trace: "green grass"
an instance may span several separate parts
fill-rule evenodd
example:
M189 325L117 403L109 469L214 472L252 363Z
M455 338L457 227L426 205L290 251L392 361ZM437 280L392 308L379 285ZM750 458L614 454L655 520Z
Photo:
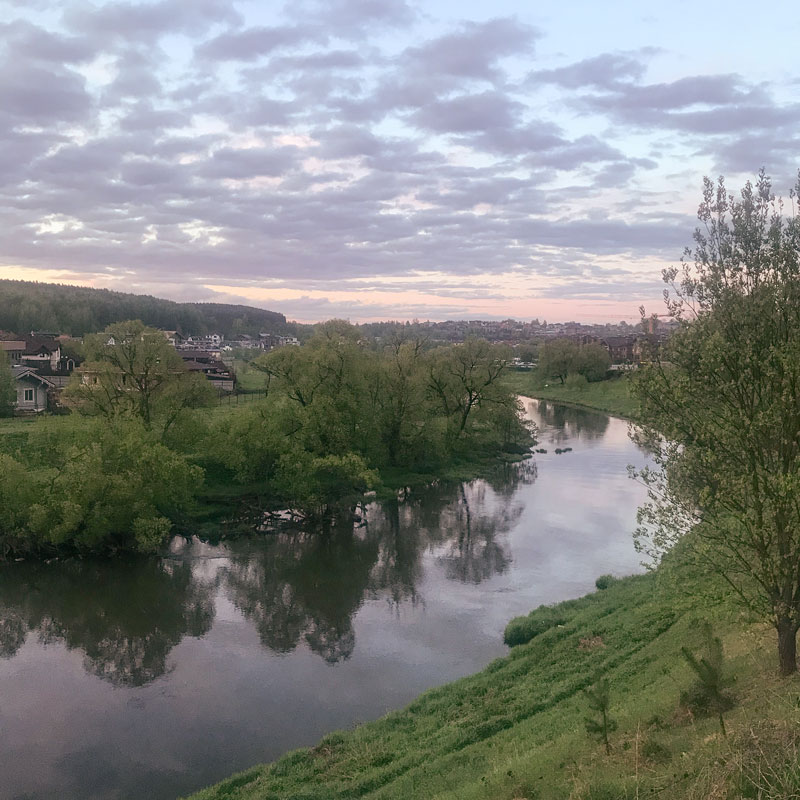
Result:
M508 373L505 378L506 383L518 393L523 395L601 411L617 416L630 419L636 417L637 405L631 394L627 376L623 375L602 381L594 382L576 386L549 382L546 386L537 376L535 372L516 371Z
M313 748L294 751L273 764L256 767L193 796L195 800L329 800L426 798L432 800L580 800L635 797L694 798L788 797L786 786L800 791L800 770L795 769L798 739L800 680L775 678L772 634L762 626L744 623L730 602L697 602L697 585L673 587L661 573L618 580L608 588L567 604L564 623L546 630L475 675L425 693L408 707L350 731L329 734ZM731 736L722 739L715 719L693 718L679 707L679 692L691 684L692 674L680 652L681 646L700 647L699 607L723 639L739 702L726 719ZM588 710L583 690L602 677L610 679L612 697L611 714L619 723L610 757L584 731L584 720ZM779 786L773 793L749 794L741 787L762 778ZM774 763L769 775L759 754L765 747Z

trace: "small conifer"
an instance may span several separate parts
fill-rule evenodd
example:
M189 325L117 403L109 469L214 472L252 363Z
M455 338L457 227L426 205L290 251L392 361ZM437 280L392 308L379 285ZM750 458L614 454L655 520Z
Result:
M617 729L617 723L609 716L610 696L610 688L608 680L604 678L593 688L584 691L590 708L598 716L594 717L586 717L585 722L586 731L604 743L606 753L610 755L611 749L609 738L609 734Z

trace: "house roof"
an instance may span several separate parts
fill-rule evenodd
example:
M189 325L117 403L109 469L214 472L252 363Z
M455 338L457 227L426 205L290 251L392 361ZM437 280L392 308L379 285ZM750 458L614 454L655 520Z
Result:
M60 343L49 337L44 338L37 336L26 337L25 344L25 354L33 354L45 351L51 354L60 348Z
M2 340L0 343L0 349L1 349L7 352L20 351L25 350L25 342L16 340Z
M37 373L33 368L24 366L15 366L11 368L13 377L17 380L21 380L25 378L31 378L48 387L52 387L55 385L46 378Z

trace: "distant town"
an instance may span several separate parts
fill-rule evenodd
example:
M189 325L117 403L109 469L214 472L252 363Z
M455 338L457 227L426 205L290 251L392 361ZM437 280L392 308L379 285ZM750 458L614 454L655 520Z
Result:
M588 324L573 322L550 323L536 319L530 322L508 319L500 321L484 320L463 320L366 323L360 326L366 337L379 341L400 329L423 338L431 345L459 343L472 336L513 347L512 367L531 370L536 364L537 344L559 338L568 339L582 345L597 343L607 349L613 369L632 368L641 360L643 338L659 341L667 338L674 328L674 323L654 316L646 319L645 324L631 325L623 321L612 324ZM60 409L59 395L76 371L80 372L83 364L81 338L53 331L32 331L26 334L0 331L0 348L8 357L17 387L16 412L20 414L36 414ZM187 370L204 374L221 396L238 392L234 361L238 357L246 362L255 358L258 352L267 352L284 347L301 345L300 337L263 331L257 335L239 334L227 337L220 333L187 336L176 330L164 330L163 334L180 355ZM313 326L297 326L302 331Z

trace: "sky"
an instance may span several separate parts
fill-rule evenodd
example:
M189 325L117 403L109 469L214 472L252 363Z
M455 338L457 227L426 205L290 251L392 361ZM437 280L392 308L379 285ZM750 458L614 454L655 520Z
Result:
M151 0L147 2L0 0L0 278L66 282L190 301L245 302L306 322L338 317L352 320L504 318L608 322L637 319L639 305L660 312L661 274L690 245L704 176L722 176L736 189L765 166L780 194L794 184L800 164L800 68L795 57L800 28L796 2L778 0L763 10L736 0L695 2L451 0Z

